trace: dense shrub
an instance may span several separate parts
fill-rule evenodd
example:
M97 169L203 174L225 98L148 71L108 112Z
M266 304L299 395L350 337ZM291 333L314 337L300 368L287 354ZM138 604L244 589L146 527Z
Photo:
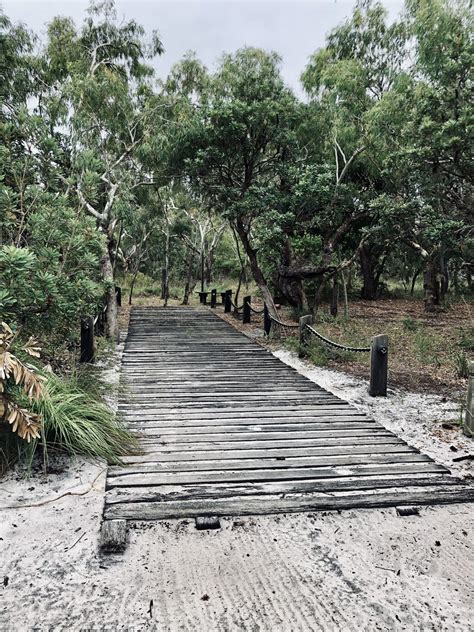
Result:
M60 339L69 338L77 329L77 320L81 314L91 310L98 301L103 291L99 281L99 263L103 245L101 237L94 226L94 222L83 214L74 211L63 197L41 194L41 202L28 219L25 229L28 234L28 248L11 245L0 246L0 311L2 318L20 327L25 335L33 334L40 339L49 338L51 344Z

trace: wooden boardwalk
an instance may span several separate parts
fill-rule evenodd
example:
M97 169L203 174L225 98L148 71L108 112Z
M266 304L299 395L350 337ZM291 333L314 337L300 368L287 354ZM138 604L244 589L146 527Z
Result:
M345 402L319 387L209 311L186 308L133 308L124 352L122 372L123 393L119 405L120 414L141 438L143 454L127 458L124 466L108 467L104 518L133 520L178 518L212 515L236 515L455 502L463 502L474 498L473 488L450 476L448 471Z

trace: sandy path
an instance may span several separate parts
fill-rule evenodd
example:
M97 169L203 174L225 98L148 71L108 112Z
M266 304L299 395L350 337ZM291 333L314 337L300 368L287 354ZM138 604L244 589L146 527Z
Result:
M474 566L472 507L466 504L422 509L419 517L398 517L394 509L300 514L224 520L220 531L198 532L191 521L136 524L130 531L130 544L124 555L101 559L97 553L97 540L102 501L103 476L97 480L95 490L84 496L67 496L41 507L2 511L0 554L3 581L0 609L0 629L9 631L40 630L231 630L468 630L474 596L472 585ZM62 480L61 487L84 492L100 471L97 466L78 463ZM24 489L23 504L34 494Z

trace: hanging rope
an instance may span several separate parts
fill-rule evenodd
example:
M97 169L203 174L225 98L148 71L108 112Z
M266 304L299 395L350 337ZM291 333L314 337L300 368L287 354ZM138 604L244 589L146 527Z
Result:
M345 345L340 344L330 340L318 332L312 327L306 323L306 329L312 334L327 345L344 351L355 352L371 352L371 347L353 347Z
M284 322L277 319L270 314L270 318L272 322L283 328L290 329L299 329L299 324L284 323Z
M247 303L251 311L256 314L263 314L264 312L264 308L263 308L260 310L258 310L252 307L251 303L247 302L249 303Z
M235 304L232 300L232 298L230 302L231 304L234 308L235 310L240 311L242 308L243 310L244 305L243 303L240 307Z

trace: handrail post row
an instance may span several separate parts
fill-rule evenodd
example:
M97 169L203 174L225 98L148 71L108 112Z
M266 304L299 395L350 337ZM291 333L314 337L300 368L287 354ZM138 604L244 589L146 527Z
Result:
M81 318L80 360L81 363L93 363L95 358L94 341L94 319L90 316Z
M377 335L372 338L370 370L370 379L369 394L372 396L386 396L387 392L388 364L388 335Z
M251 311L250 306L251 300L251 296L245 296L243 300L243 324L250 324L251 322Z
M210 307L212 308L216 308L217 300L217 291L218 290L214 289L212 290L211 291L211 300Z
M271 327L271 320L268 308L266 303L264 303L264 332L267 337L270 335Z
M232 290L227 290L225 294L225 299L224 306L225 304L224 311L226 313L230 313L232 308Z
M474 360L470 360L468 366L468 388L466 404L465 417L463 427L463 431L467 436L474 437Z

